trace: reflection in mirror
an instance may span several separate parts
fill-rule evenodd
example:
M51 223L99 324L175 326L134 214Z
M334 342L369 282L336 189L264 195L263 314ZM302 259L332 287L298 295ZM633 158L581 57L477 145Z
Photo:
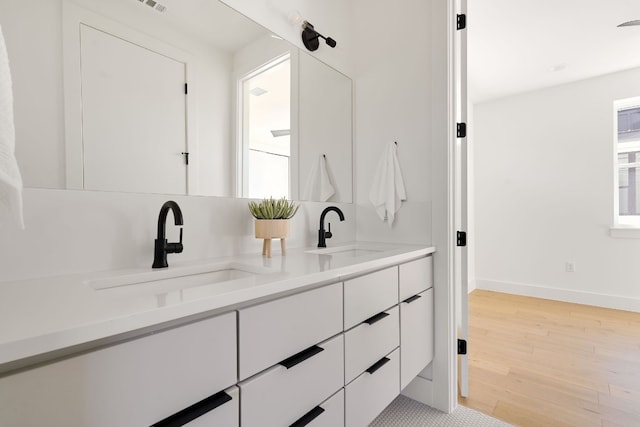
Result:
M0 21L7 45L13 75L16 130L16 153L26 187L86 189L151 193L254 197L285 196L299 200L318 156L326 154L326 172L336 190L329 201L352 202L351 81L223 4L212 0L162 0L152 7L135 0L0 0ZM259 102L271 92L262 95L244 94L244 84L266 90L268 74L289 74L289 83L281 80L270 110ZM340 88L344 93L329 100L329 92Z

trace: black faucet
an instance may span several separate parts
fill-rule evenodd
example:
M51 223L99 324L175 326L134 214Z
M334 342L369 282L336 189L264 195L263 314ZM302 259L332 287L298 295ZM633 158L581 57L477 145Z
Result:
M329 222L329 230L325 232L324 225L324 220L327 213L331 211L335 211L339 215L340 221L344 221L344 215L342 211L337 207L333 206L328 206L330 207L325 208L321 214L320 219L320 228L318 232L318 247L322 248L326 247L326 239L331 238L332 236L330 225Z
M183 225L183 218L181 210L177 203L173 201L167 201L162 205L158 219L158 226L157 237L155 241L154 259L152 268L161 268L168 267L167 258L167 253L181 253L183 249L182 239L183 235L183 230L181 226L180 230L180 241L177 243L168 243L166 237L166 222L168 211L172 209L175 225Z

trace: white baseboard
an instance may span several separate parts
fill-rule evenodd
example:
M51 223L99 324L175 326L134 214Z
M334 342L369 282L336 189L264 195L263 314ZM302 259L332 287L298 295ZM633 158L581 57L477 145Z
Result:
M613 295L600 294L596 293L547 287L535 285L482 279L475 279L476 289L480 289L533 297L589 305L635 312L640 312L640 299Z
M431 380L418 376L408 384L400 393L405 396L429 406L434 407L433 398L433 383Z

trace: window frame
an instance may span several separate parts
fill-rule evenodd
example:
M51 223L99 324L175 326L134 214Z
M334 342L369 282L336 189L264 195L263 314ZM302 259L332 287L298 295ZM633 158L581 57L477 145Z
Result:
M613 218L613 228L622 229L640 229L640 214L636 215L620 215L619 178L620 170L635 167L640 167L640 160L633 163L625 163L622 167L619 161L619 154L633 152L640 152L640 137L637 139L633 139L623 142L619 142L618 125L618 115L620 111L635 108L640 108L640 97L634 97L621 100L614 101L613 122L613 184L614 203Z

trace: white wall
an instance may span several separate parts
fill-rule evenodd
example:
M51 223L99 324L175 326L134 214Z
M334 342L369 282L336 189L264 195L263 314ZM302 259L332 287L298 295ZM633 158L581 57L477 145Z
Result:
M356 196L358 221L358 239L364 240L431 244L432 160L431 133L432 129L431 114L432 105L430 33L424 30L431 16L431 3L421 0L379 1L353 0L358 18L354 23L355 35L354 44L359 47L355 53L355 72L356 98L355 102L356 164ZM404 180L407 198L396 217L392 228L380 220L369 200L369 194L376 167L385 144L398 141L398 157ZM410 25L409 19L416 19L424 25Z
M640 276L640 239L613 239L609 234L613 219L613 174L614 100L640 95L640 69L635 69L476 105L474 118L476 209L476 274L478 287L534 296L640 311L640 288L637 281ZM575 263L575 273L565 272L565 262Z
M0 282L7 281L133 267L150 267L153 260L153 244L157 231L158 214L161 206L166 200L175 200L182 209L184 220L184 253L168 255L169 265L186 261L238 254L254 254L261 257L262 241L254 238L253 221L247 207L248 200L212 197L149 195L125 193L35 189L25 189L24 200L26 230L20 231L10 224L0 224L0 233L5 244L0 245ZM316 246L317 242L317 220L326 204L305 202L291 222L291 229L287 244L288 248ZM333 244L355 240L355 207L351 204L338 204L348 221L332 223ZM171 241L178 241L178 227L174 226L170 216L167 222L167 238ZM274 247L272 263L281 261L278 247Z

